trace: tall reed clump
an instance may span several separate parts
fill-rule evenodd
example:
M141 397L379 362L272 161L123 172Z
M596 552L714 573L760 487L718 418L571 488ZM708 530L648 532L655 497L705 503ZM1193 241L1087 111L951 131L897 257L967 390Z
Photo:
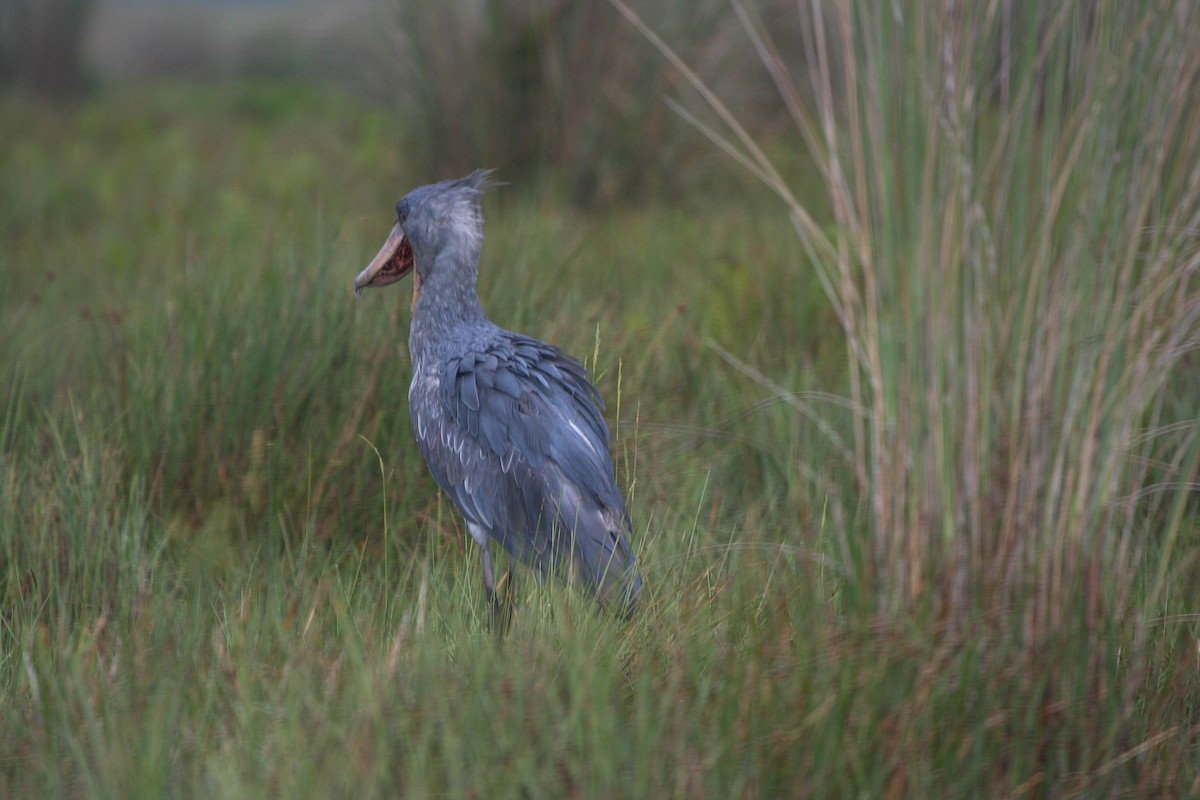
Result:
M1196 566L1194 490L1200 449L1197 404L1174 399L1200 331L1200 9L1187 2L1065 2L1031 10L1009 2L802 3L802 42L777 44L741 0L732 4L823 176L836 224L823 227L724 103L649 28L614 0L690 81L721 122L701 128L785 201L844 332L853 416L845 425L851 455L841 514L840 546L862 601L885 616L930 607L955 631L974 611L1001 623L1029 648L1049 647L1063 630L1099 630L1114 620L1140 620L1123 631L1138 640L1168 590ZM783 44L800 48L805 69L788 70Z

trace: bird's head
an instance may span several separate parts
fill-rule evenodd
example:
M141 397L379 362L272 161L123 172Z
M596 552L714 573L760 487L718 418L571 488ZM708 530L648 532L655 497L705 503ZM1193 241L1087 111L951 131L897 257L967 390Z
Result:
M463 178L422 186L413 190L398 202L396 208L397 220L383 246L368 266L355 278L354 291L359 297L363 288L378 288L396 282L412 271L416 271L414 296L444 254L449 255L451 262L470 272L472 286L482 240L482 216L479 199L488 185L487 179L492 170L478 170Z

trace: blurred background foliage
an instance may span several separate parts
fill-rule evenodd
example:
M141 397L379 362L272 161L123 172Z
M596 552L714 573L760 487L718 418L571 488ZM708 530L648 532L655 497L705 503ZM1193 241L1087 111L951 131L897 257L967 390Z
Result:
M52 98L61 98L81 93L86 85L83 47L86 33L90 25L93 0L6 0L0 7L0 80L23 87L35 93Z
M503 164L518 175L551 176L566 182L565 195L581 205L631 199L651 192L681 194L688 190L689 162L699 157L696 137L676 119L662 99L677 87L669 66L654 50L630 37L627 24L605 3L574 3L551 0L489 0L485 3L396 4L395 44L388 49L403 58L389 63L401 113L413 119L411 151L435 174L455 174L469 170L473 164ZM711 80L722 76L727 86L747 64L731 54L729 17L724 0L700 0L694 3L646 4L653 24L677 42L686 42L688 54Z
M119 85L172 78L208 81L241 78L301 81L336 87L393 110L398 120L396 146L403 146L418 169L414 182L467 171L480 164L502 165L509 180L552 181L580 207L650 196L682 198L708 173L697 167L713 157L711 149L663 102L679 85L678 75L605 3L552 0L452 0L443 3L355 0L336 4L255 0L198 3L139 0L6 0L0 8L0 81L53 101ZM767 124L783 122L774 93L757 62L741 47L742 31L723 0L701 0L691 3L643 3L647 20L678 46L701 76L718 88L731 89L735 109L753 112ZM780 1L764 11L787 28L796 24Z
M439 4L394 2L383 31L383 56L376 76L387 83L373 94L395 103L399 115L412 121L406 145L431 175L462 173L476 164L502 164L518 178L557 182L557 192L582 208L653 197L675 200L708 192L719 193L735 172L708 169L714 151L666 102L682 87L680 76L648 43L638 38L608 3L555 0L458 0ZM767 126L785 122L774 91L758 62L745 50L743 31L724 0L697 1L637 4L648 23L670 41L708 84L730 97L731 107ZM766 4L764 13L778 20L784 37L797 26L786 2Z

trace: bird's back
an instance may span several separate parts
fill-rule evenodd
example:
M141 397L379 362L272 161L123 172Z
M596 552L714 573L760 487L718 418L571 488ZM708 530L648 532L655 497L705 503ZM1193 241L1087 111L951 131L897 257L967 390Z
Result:
M606 602L632 612L642 588L630 541L632 527L626 505L616 485L609 450L609 432L602 414L603 402L580 364L548 344L491 326L459 342L444 342L417 363L410 393L411 418L418 445L434 477L469 521L483 528L514 556L542 571L553 570L573 575Z

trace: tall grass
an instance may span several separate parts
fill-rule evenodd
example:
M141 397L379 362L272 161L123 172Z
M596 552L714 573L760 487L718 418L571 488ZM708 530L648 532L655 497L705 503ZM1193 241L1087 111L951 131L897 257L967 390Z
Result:
M1195 349L1200 320L1195 227L1200 211L1198 86L1200 25L1189 4L1061 4L1045 14L1013 14L1010 4L814 5L805 12L807 70L789 73L777 45L745 6L733 4L825 179L835 224L826 228L714 94L689 75L735 136L705 130L784 199L843 331L849 363L854 477L868 511L869 551L856 561L882 609L896 612L932 591L948 614L960 614L977 602L1003 609L1022 596L1031 631L1053 633L1068 595L1128 598L1145 555L1170 560L1195 472L1199 430L1192 407L1163 411L1164 391ZM1165 505L1176 511L1159 519L1152 511Z
M1196 495L1200 442L1194 356L1200 337L1200 110L1200 19L1190 3L1059 3L1032 10L1009 3L814 3L801 5L802 41L777 43L750 7L737 0L731 4L794 122L797 142L814 158L825 181L826 195L816 200L795 190L739 119L650 26L618 0L613 3L686 76L708 112L680 111L784 201L840 326L849 368L849 418L826 431L846 431L849 483L840 497L817 478L814 489L845 509L831 516L856 598L887 620L932 614L949 641L991 640L990 669L1010 659L1047 677L1046 694L1069 706L1117 698L1112 710L1127 720L1142 712L1166 596L1181 592L1193 604L1197 554ZM1195 616L1171 620L1170 649L1186 653L1195 646ZM1177 746L1195 736L1194 719L1169 715L1157 723ZM784 54L801 50L805 67L790 70ZM1195 677L1176 701L1195 702ZM818 475L822 464L801 462L803 474ZM818 221L828 206L833 225Z

